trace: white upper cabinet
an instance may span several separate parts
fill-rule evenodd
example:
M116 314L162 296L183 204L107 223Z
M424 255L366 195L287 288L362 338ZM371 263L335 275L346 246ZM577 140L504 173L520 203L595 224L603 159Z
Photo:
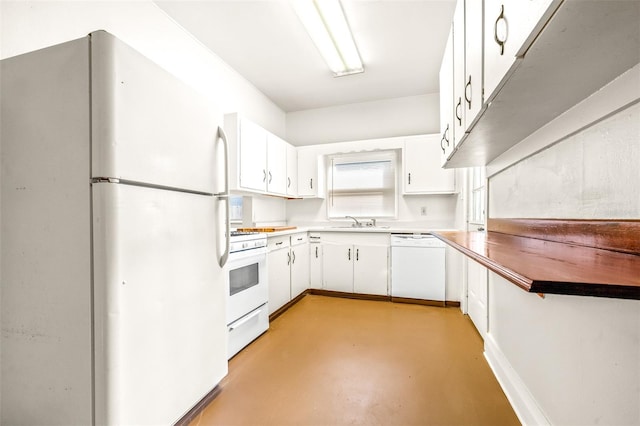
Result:
M482 1L478 0L465 0L465 49L464 106L463 110L465 126L465 132L468 132L473 126L479 117L480 112L484 107L483 91L484 86L483 71L483 14Z
M465 85L465 37L464 0L458 0L454 13L453 26L453 78L454 126L454 148L462 139L466 130L464 117L465 101L464 97Z
M286 195L290 197L298 197L298 156L296 147L290 144L286 144L286 169L287 173L286 186Z
M454 90L441 85L441 99L454 96L454 112L459 100L467 104L454 121L466 132L455 134L456 144L452 153L447 156L445 167L453 168L485 165L537 130L598 90L635 65L640 61L640 3L636 1L530 0L484 0L484 11L479 0L458 0L453 23L454 39ZM460 96L459 67L464 56L464 90ZM465 39L463 56L460 52L460 25L464 26ZM441 115L450 115L443 102ZM483 26L481 36L477 36L479 26Z
M287 189L287 143L280 138L268 132L267 137L267 160L266 164L267 176L267 186L266 191L271 194L280 195L286 195Z
M324 198L324 166L323 157L316 152L313 148L307 149L298 149L298 196L306 198Z
M231 190L261 193L272 195L287 196L287 177L288 143L247 119L235 113L225 115L225 131L229 145L229 184Z
M267 172L266 168L267 158L267 132L257 125L245 119L240 119L237 141L237 148L239 152L239 171L238 186L241 188L260 191L266 191L266 184Z
M441 168L441 144L442 140L439 135L427 135L423 136L407 138L404 143L403 154L404 176L404 194L443 194L455 192L455 174L454 170Z
M453 127L454 113L453 109L454 105L453 98L453 31L451 30L448 37L439 74L440 98L440 151L443 164L453 151L454 145L454 132Z

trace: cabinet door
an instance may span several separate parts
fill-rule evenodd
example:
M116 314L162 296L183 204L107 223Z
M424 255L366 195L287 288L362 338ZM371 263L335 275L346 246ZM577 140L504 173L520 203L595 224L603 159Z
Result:
M310 288L315 289L323 289L322 270L323 261L322 248L322 244L316 243L314 244L310 244L309 261L309 282Z
M465 19L464 0L458 0L455 8L453 22L453 91L454 97L453 101L454 127L454 146L458 145L464 136L465 132L465 122L464 118L465 100L464 98L465 86Z
M245 119L241 119L240 126L239 146L240 154L240 163L239 161L240 173L239 184L242 188L251 190L266 191L267 173L266 167L267 161L267 135L266 131L257 125Z
M269 252L267 260L268 269L269 305L269 314L271 314L291 300L290 279L290 271L291 255L288 247Z
M380 245L354 245L355 250L353 280L353 289L354 293L378 295L388 295L388 253L389 247Z
M475 0L465 1L465 65L464 112L465 132L469 132L479 116L479 114L483 107L483 48L483 15L482 2Z
M295 298L309 287L309 243L296 245L291 247L291 299Z
M454 148L453 109L453 31L450 31L445 48L445 50L439 74L440 94L440 144L441 161L443 165L446 162Z
M488 272L487 268L469 259L467 262L468 291L467 298L469 316L478 330L484 340L487 330L488 317L487 308L487 296Z
M405 176L404 179L404 194L411 194L442 193L451 193L455 192L455 171L452 169L445 169L441 168L441 164L440 147L441 137L437 135L428 135L426 136L406 139L403 152L403 160Z
M322 169L322 160L314 150L302 150L298 150L298 196L313 198L324 198L324 191L322 179L322 175L324 172Z
M286 168L287 172L286 189L286 195L293 197L298 196L298 162L297 151L296 147L290 144L286 144L286 149L287 153L286 158Z
M518 57L522 57L530 44L560 3L560 0L485 0L484 21L484 88L486 101L491 101L502 85L515 69L519 61Z
M324 244L323 257L323 289L329 290L353 293L353 265L354 249L352 244Z
M273 134L268 133L267 140L268 140L267 161L267 192L278 195L286 195L287 177L287 153L286 142Z

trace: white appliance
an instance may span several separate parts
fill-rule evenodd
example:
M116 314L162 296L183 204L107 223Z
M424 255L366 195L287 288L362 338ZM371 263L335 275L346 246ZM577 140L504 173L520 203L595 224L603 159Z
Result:
M223 118L189 87L111 35L101 30L84 38L1 61L2 167L1 173L2 311L2 424L91 425L155 425L176 423L213 389L227 373L224 264L228 251L228 202L226 196L226 142L220 127Z
M391 239L391 293L392 297L410 298L445 302L445 244L431 235L419 234L392 234Z
M228 282L227 324L228 328L228 359L233 356L267 330L269 326L268 292L267 253L267 238L265 234L253 232L232 232L227 266Z

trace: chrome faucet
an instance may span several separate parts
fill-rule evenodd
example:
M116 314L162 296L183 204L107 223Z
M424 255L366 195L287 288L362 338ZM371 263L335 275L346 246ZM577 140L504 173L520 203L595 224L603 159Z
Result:
M355 217L351 216L345 216L345 218L350 219L352 219L355 223L351 225L354 227L361 227L362 225Z

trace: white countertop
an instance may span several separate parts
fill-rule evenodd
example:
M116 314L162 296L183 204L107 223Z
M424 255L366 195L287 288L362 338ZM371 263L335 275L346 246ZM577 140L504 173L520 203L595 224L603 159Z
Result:
M271 236L280 236L294 234L304 232L327 232L350 233L376 233L399 234L407 234L420 233L424 234L433 232L446 231L457 231L457 229L450 229L440 228L436 229L432 228L412 228L387 226L365 227L358 228L347 226L309 226L307 227L299 227L295 229L266 233L268 237Z

